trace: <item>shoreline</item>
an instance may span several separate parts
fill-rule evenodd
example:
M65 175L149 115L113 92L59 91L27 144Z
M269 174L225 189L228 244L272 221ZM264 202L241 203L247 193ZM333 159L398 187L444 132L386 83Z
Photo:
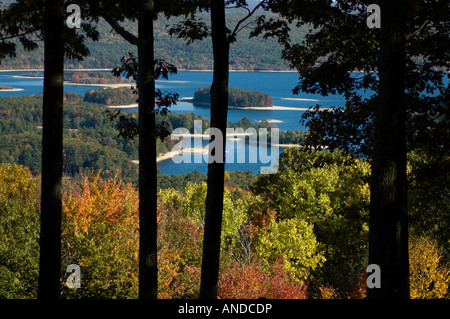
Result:
M265 121L270 124L273 123L285 123L281 120L273 119L262 119L264 120L259 120L256 122L261 123Z
M293 107L283 106L261 107L241 107L229 106L229 109L248 110L255 110L262 111L260 110L269 111L302 111L302 112L311 110L314 108L305 108ZM113 109L130 109L137 108L139 104L131 104L127 105L115 105L107 106L108 108ZM270 123L283 123L278 120L274 119L271 119L267 121ZM320 108L319 111L327 111L332 110L331 108ZM180 102L186 102L190 103L187 101L177 101Z
M253 72L258 73L256 72L265 73L263 72L272 73L298 73L298 70L286 69L282 70L270 69L259 69L255 70L247 69L230 69L229 72ZM77 69L64 69L64 71L81 72L86 71L90 72L101 71L112 71L113 68L79 68ZM0 69L0 73L3 72L22 72L26 71L35 72L43 72L45 68L32 68L30 69ZM213 72L213 69L178 69L178 72ZM373 73L377 74L377 71L371 71L355 70L353 71L349 71L349 73ZM450 71L444 69L443 73L449 74Z
M113 105L107 106L107 108L112 109L131 109L138 108L138 104L136 102L135 104L123 105Z
M181 138L179 137L186 138L209 138L210 136L210 134L197 133L181 134L172 133L170 136L174 138ZM242 132L243 133L237 132L230 132L230 134L226 134L227 138L236 137L240 137L253 136L257 135L257 134ZM228 127L227 130L229 129Z
M171 151L164 153L159 154L157 157L157 163L171 159L176 156L181 156L185 154L199 154L206 155L210 152L207 146L205 147L199 147L182 149L178 151ZM281 148L299 148L303 146L296 144L274 144L271 146ZM132 163L137 164L139 164L139 160L132 160Z
M265 69L251 70L247 69L237 70L235 69L231 70L230 68L229 72L259 72L261 73L266 72L277 73L275 72L284 73L297 73L297 70L283 70ZM85 69L64 69L64 71L82 72L85 71L91 72L100 71L111 71L113 68L87 68ZM4 69L0 70L0 72L22 72L26 71L33 72L42 72L45 70L42 68L35 68L31 69ZM178 69L179 72L213 72L213 69L205 69L201 70L193 69Z
M209 151L207 147L199 147L195 148L188 148L177 151L171 151L164 153L160 153L157 157L157 163L171 159L176 156L180 156L188 153L191 154L201 154L203 155L208 154ZM139 165L139 160L132 160L130 161L134 164Z
M304 108L294 107L282 106L262 107L231 107L231 106L228 108L233 109L253 110L258 110L271 111L275 110L276 111L284 111L282 110L289 111L308 111L313 108ZM320 108L320 110L332 110L329 108Z
M295 101L305 101L318 102L321 101L316 99L300 98L281 98L282 100Z
M22 91L25 89L21 88L14 88L10 89L0 89L0 93L3 92L15 92Z
M77 86L93 86L104 87L113 88L130 87L131 90L132 83L120 83L102 84L94 84L78 83L66 81L64 81L64 85Z

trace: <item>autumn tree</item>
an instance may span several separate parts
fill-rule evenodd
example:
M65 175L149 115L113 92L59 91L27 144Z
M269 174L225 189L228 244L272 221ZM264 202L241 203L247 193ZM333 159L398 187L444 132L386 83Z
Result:
M448 298L448 291L450 280L450 270L443 257L443 250L439 245L437 240L430 236L423 235L421 236L411 236L409 240L409 250L410 286L411 298L416 299L437 299Z
M0 299L22 299L37 298L37 278L39 274L39 205L38 199L39 179L31 175L30 169L14 164L0 164Z
M80 183L68 189L63 195L63 226L62 257L65 265L76 264L81 267L81 289L64 289L62 297L71 298L136 298L138 294L139 211L138 196L133 184L121 182L119 174L104 173L100 172L93 172L88 176L83 176Z
M267 269L257 260L247 265L241 266L236 263L226 268L220 276L218 288L218 296L222 299L257 299L261 298L270 299L307 299L307 283L293 282L290 277L289 273L284 270L284 262L281 257L272 265Z
M280 253L286 258L288 267L304 274L313 274L315 279L309 284L309 290L317 295L321 286L332 286L338 290L340 297L346 297L346 293L359 273L364 271L368 258L367 242L368 234L370 189L369 185L371 168L368 162L340 151L328 152L301 149L288 149L280 156L279 169L275 174L258 176L251 188L254 194L264 198L267 206L277 214L277 223L270 226L274 233L262 236L265 243L258 249L260 253L273 259ZM282 236L292 236L289 240ZM297 244L293 245L293 240L297 240ZM311 227L314 235L309 232ZM326 260L320 260L321 255ZM288 258L289 254L294 254Z

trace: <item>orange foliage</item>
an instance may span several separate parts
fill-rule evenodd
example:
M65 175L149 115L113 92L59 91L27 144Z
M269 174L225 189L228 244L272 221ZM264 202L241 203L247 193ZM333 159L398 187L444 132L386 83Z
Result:
M253 262L248 265L240 266L235 262L232 266L226 268L219 281L219 289L218 293L220 298L225 299L255 299L259 298L278 299L306 299L307 295L306 290L308 285L300 283L295 283L291 281L289 274L284 271L283 262L280 258L269 270L263 269L260 262Z
M135 297L138 277L138 197L133 185L123 183L117 175L102 179L99 172L86 178L74 189L63 196L63 262L67 264L76 263L81 267L83 291L79 293L94 294L101 292L101 296L107 297L112 296Z

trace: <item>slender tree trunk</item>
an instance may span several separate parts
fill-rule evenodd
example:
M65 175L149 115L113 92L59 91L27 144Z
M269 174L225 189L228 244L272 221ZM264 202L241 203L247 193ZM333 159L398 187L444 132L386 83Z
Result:
M154 38L153 34L154 0L143 0L139 15L138 30L139 35L138 56L139 70L138 70L139 108L139 206L140 217L139 280L139 299L156 299L158 286L157 255L157 173L156 150L155 119L155 86L154 63Z
M42 187L41 210L40 255L38 289L38 298L45 299L56 299L60 297L61 255L61 227L62 193L63 142L63 81L64 59L64 42L62 31L64 27L64 21L63 0L45 0L44 25L45 47L44 76L43 120L42 157Z
M407 207L406 152L405 124L406 120L406 113L404 93L405 89L405 12L406 8L405 1L386 1L381 1L381 59L379 69L380 84L379 103L375 116L375 138L371 188L370 221L369 264L376 264L380 266L381 272L381 288L373 288L368 290L368 297L376 299L387 298L398 298L405 299L409 298L408 228Z
M201 277L200 298L205 299L212 299L217 298L217 290L219 267L223 203L225 160L225 148L228 105L229 58L229 44L227 39L225 15L225 6L223 0L211 0L211 9L212 39L214 59L214 72L213 81L211 89L211 127L217 128L221 130L223 134L223 151L224 157L221 163L215 162L208 165L206 208Z

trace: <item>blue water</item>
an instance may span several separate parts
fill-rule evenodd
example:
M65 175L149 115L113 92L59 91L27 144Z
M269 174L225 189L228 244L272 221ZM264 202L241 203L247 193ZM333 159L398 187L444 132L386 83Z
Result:
M341 96L324 96L311 94L293 95L292 90L298 82L298 74L294 72L242 72L230 72L230 86L263 92L268 94L272 97L274 106L283 106L301 108L313 107L317 104L326 107L344 105L345 99ZM302 130L306 128L299 123L303 111L299 110L253 110L229 109L228 121L237 122L246 116L253 121L260 121L264 119L275 119L283 122L274 124L281 130ZM196 88L210 86L212 81L212 72L208 71L192 72L182 71L167 80L158 80L157 85L163 91L179 93L180 98L193 97ZM13 78L27 72L0 72L0 85L24 89L23 91L11 92L0 92L0 97L7 96L16 96L37 94L43 92L43 79ZM209 107L194 107L192 103L180 102L172 107L170 111L180 113L191 112L202 116L206 118L210 118ZM65 85L65 91L84 95L87 90L96 89L101 87L85 85L81 86ZM311 99L316 101L290 100L292 99Z
M283 152L284 148L277 148L265 150L258 146L231 139L227 139L225 156L226 160L225 166L227 171L245 171L249 170L256 174L268 170L273 172L278 163L279 155ZM159 168L164 174L171 175L185 174L196 170L204 174L207 174L207 155L197 154L188 155L186 154L179 158L182 163L177 163L171 160L167 160L159 163ZM205 147L208 146L209 141L202 141L196 142L193 140L183 139L183 147L188 148L201 144ZM255 157L257 161L252 161ZM265 161L262 164L261 160Z
M291 90L298 84L298 72L248 72L230 72L230 87L242 88L267 93L272 97L274 106L279 106L299 108L306 108L313 107L318 104L323 107L342 106L346 103L344 97L338 95L324 97L320 95L308 94L294 95ZM228 121L237 122L246 116L252 121L260 121L264 119L279 120L273 124L281 130L302 130L306 129L299 122L304 111L300 110L253 110L229 109ZM157 86L163 91L178 93L181 98L193 97L196 88L210 86L212 81L212 71L182 71L167 80L157 80ZM0 72L0 85L23 89L22 91L12 92L0 92L0 97L30 95L42 93L43 89L43 78L16 78L27 71L14 71L10 72ZM207 173L207 164L204 160L202 163L189 163L175 164L171 159L159 163L160 170L166 174L181 174L197 170L203 173ZM211 111L206 107L195 107L192 103L180 102L176 105L171 107L171 112L182 113L191 112L209 119ZM274 166L269 164L255 163L239 163L230 160L226 164L226 169L230 171L243 171L250 170L255 174L259 172L261 167ZM81 85L83 86L65 85L65 91L84 95L87 90L100 88L99 86ZM259 147L248 145L243 147L240 143L235 152L244 152L248 160L250 152L259 154ZM238 145L232 141L228 141L227 146ZM279 154L284 150L280 148ZM306 99L314 101L298 100Z

